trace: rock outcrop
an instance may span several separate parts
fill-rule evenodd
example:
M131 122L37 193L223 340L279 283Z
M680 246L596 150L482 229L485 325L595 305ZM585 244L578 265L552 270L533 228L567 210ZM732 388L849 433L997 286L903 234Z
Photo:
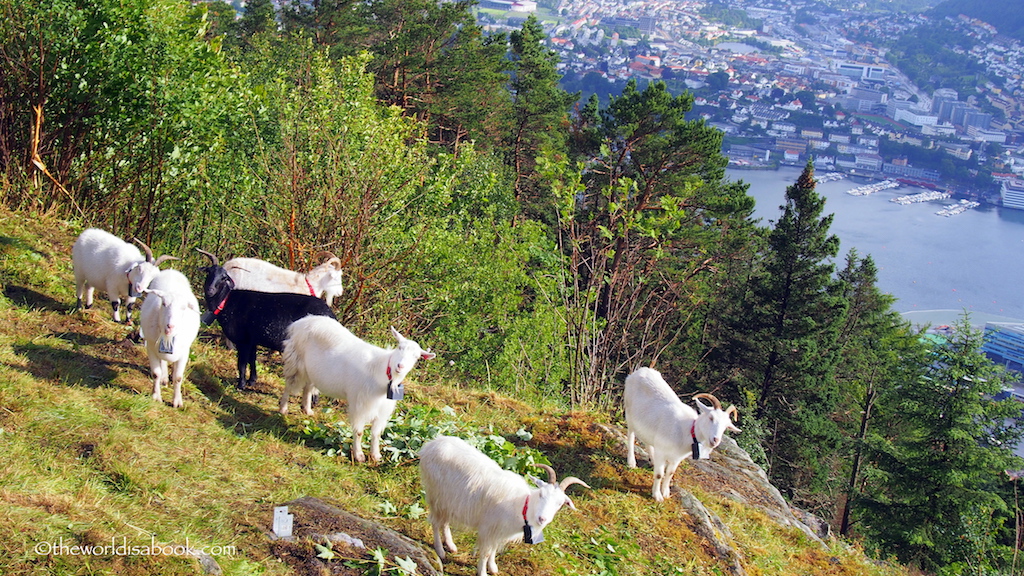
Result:
M339 563L317 556L314 544L324 544L327 540L335 547L339 556L352 557L367 557L367 551L380 547L387 550L389 558L409 558L417 564L417 574L428 576L437 576L441 574L440 561L434 551L407 537L376 522L359 517L321 499L305 496L283 504L294 517L293 536L289 541L278 540L272 543L271 549L275 556L292 566L296 573L318 575L351 574Z
M675 476L672 495L683 507L694 523L694 531L707 540L717 556L734 576L746 576L741 555L734 543L731 531L721 519L711 512L690 492L678 485L682 474L690 481L706 487L714 487L715 492L725 497L760 510L779 525L798 528L810 539L826 547L823 539L829 537L829 525L811 514L790 506L780 492L770 482L766 474L732 438L725 437L709 459L685 461ZM625 460L626 436L623 430L615 426L599 425L602 431ZM649 465L646 452L642 446L636 446L638 465Z

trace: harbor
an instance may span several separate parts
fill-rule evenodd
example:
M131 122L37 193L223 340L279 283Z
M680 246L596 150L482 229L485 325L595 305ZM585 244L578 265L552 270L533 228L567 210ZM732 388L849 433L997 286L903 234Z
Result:
M880 191L899 187L900 183L892 179L888 179L881 181L863 185L848 190L847 193L854 196L866 196Z
M937 215L948 217L960 214L966 211L980 206L980 203L976 201L971 201L962 199L957 203L951 204L936 212Z
M818 184L826 183L840 180L846 177L846 174L839 172L828 172L820 175L816 175L815 179Z
M856 249L861 258L870 254L878 268L878 288L898 298L895 309L901 312L921 312L931 310L952 310L953 317L968 311L975 321L988 314L1006 318L1024 318L1024 303L1019 294L1019 286L1024 284L1024 267L1014 266L1024 246L1024 210L1013 210L986 203L950 217L937 216L936 211L959 200L953 199L919 202L903 205L889 200L897 196L936 191L905 183L898 189L862 198L846 194L847 190L865 183L860 176L847 175L846 179L819 185L815 191L827 200L822 214L835 215L829 231L841 239L840 255ZM802 172L800 168L787 168L776 171L726 170L731 178L749 183L751 196L756 200L755 216L763 226L774 226L781 217L787 188L797 181Z
M913 194L905 195L889 199L890 201L901 205L906 205L937 200L944 200L950 197L949 193L937 191L930 191Z

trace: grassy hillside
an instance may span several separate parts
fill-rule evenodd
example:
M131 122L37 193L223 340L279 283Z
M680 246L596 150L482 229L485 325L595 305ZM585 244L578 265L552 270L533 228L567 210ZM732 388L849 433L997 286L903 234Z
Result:
M369 563L345 567L341 558L370 559L369 552L336 547L337 559L321 564L312 559L319 551L307 540L285 548L268 539L273 506L306 495L326 499L362 517L373 519L429 547L432 533L425 518L415 462L409 459L377 466L356 465L311 441L308 432L339 421L341 406L322 403L312 420L293 412L282 418L275 410L281 383L278 355L261 356L259 389L245 393L234 390L234 357L217 338L218 329L207 330L194 348L184 387L185 407L178 410L151 400L147 360L142 346L129 339L129 329L112 321L107 303L76 313L69 249L81 226L45 218L1 211L0 222L0 514L7 535L0 539L0 572L7 574L201 574L197 560L178 554L147 556L113 553L90 556L60 553L59 545L206 546L226 574L315 574L325 566L335 574L364 574ZM443 353L433 362L418 365L403 405L451 409L425 412L431 418L453 421L462 429L509 435L522 428L533 433L529 445L548 455L561 476L573 473L590 483L594 490L572 489L578 511L563 510L545 533L548 542L537 546L513 545L497 559L504 574L727 574L676 501L657 504L649 498L650 470L627 470L615 444L598 431L609 415L563 411L558 405L532 406L445 377ZM689 474L685 463L676 478L727 524L739 548L747 574L904 575L903 569L869 562L855 546L833 541L825 549L794 528L780 527L763 512L723 497L728 479ZM445 567L447 574L468 575L476 569L471 534L455 533L460 550ZM193 274L198 261L188 257L177 268Z

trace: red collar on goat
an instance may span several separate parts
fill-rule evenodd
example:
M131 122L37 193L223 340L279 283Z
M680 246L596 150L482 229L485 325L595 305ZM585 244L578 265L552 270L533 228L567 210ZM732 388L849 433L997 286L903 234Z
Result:
M216 308L213 312L213 315L216 316L223 310L230 295L230 291Z

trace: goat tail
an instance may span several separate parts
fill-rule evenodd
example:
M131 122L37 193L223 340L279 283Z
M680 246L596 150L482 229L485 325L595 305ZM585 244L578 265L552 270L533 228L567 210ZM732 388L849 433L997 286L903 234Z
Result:
M283 373L286 383L286 388L292 389L295 383L300 380L305 371L304 360L302 351L305 347L306 332L300 331L294 331L289 330L289 338L285 340L282 353L283 365Z

